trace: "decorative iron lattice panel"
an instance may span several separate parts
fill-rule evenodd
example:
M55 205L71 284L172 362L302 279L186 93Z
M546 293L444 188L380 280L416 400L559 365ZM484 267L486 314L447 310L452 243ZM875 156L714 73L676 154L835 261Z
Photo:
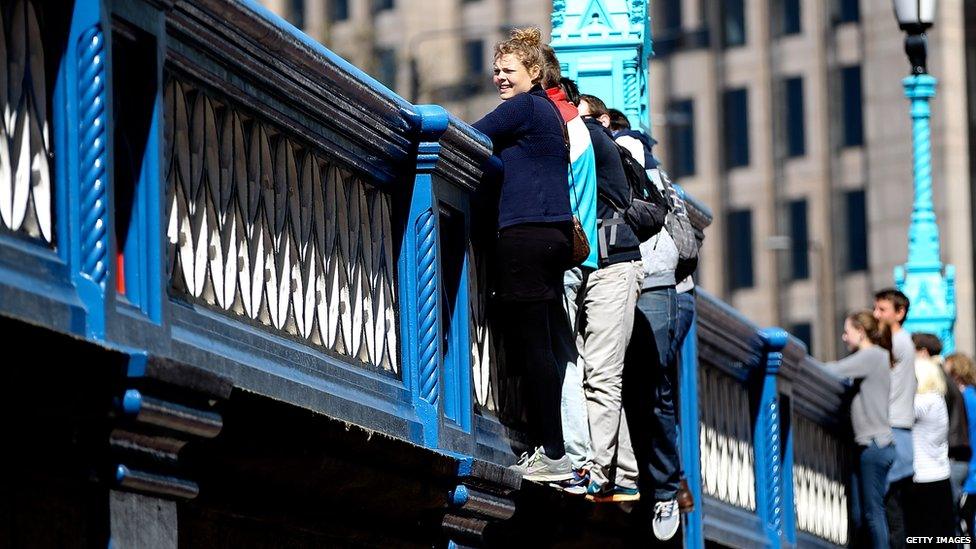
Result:
M476 252L470 243L468 247L469 265L470 334L472 370L476 403L481 407L493 411L497 409L496 392L497 377L494 367L495 352L487 314L487 289L488 275L486 262L483 255Z
M847 479L843 460L844 449L836 436L830 435L827 430L797 413L793 418L793 432L795 464L793 473L797 529L841 546L847 546L849 533Z
M389 372L399 373L397 301L390 197L329 160L326 155L222 98L170 76L166 89L167 184L170 273L173 291L181 297L206 304L239 319L247 319L266 328Z
M45 62L45 51L38 9L33 0L15 0L0 7L0 62L4 63L0 75L0 105L3 109L0 121L0 228L24 236L51 244L53 240L52 199L51 135L48 105L50 91ZM103 63L103 58L97 55L96 64Z
M754 453L747 387L715 369L706 367L699 370L699 399L701 414L700 440L703 493L726 503L752 511L756 510L756 492L754 470Z
M506 371L504 354L501 350L504 343L490 321L490 303L488 285L491 269L487 254L469 245L468 251L470 268L469 274L470 326L472 373L474 384L474 397L480 411L486 411L492 413L507 426L514 429L526 429L526 411L522 399L523 391L521 373Z

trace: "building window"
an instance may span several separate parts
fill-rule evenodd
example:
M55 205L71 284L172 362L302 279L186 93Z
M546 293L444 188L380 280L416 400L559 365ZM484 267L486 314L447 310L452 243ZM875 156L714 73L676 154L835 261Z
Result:
M483 77L485 72L485 65L484 40L470 40L465 42L464 47L464 52L468 77Z
M841 68L841 80L843 127L843 143L844 147L864 145L863 131L862 92L861 77L861 66L854 66Z
M394 7L394 0L373 0L373 12L376 13L381 11L393 9Z
M349 19L349 0L331 0L330 3L330 13L329 13L331 21L336 22L341 21L345 21Z
M682 19L681 0L662 0L657 3L660 11L658 20L660 25L659 33L667 33L668 36L680 33L682 25Z
M376 73L376 78L382 83L390 88L394 88L396 83L397 69L396 54L395 50L388 48L383 48L376 51L377 68Z
M304 0L289 0L290 8L290 22L297 28L304 29L305 25L305 4Z
M785 79L783 88L785 96L784 104L786 109L785 123L786 127L786 152L788 157L796 157L805 155L805 135L803 89L803 77L794 77Z
M868 267L868 245L866 192L863 190L845 192L846 223L847 233L847 272L865 271Z
M858 22L860 18L859 4L859 0L838 0L838 5L837 20L839 23L854 22Z
M808 228L807 209L807 200L796 200L789 203L789 214L791 245L790 250L791 275L793 280L804 280L809 278Z
M801 22L801 9L800 0L780 0L780 9L781 25L780 30L782 35L790 35L800 33L802 29Z
M724 116L725 160L726 169L738 167L748 166L750 161L748 115L748 94L745 88L725 91L723 97Z
M789 331L794 337L802 342L806 345L808 353L812 353L813 351L812 328L809 322L794 323L789 330Z
M745 11L744 0L725 0L722 4L722 43L724 47L731 47L744 45L746 41Z
M670 155L669 162L667 167L673 176L678 177L694 175L696 170L695 159L694 102L690 100L672 101L667 116Z
M750 288L754 286L753 262L752 214L750 210L740 210L727 212L726 230L727 270L729 274L729 290L734 290L742 288Z

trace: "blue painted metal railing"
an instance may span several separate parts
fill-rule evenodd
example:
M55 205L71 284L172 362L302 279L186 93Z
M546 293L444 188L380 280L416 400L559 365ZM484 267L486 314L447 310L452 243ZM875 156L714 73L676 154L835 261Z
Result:
M0 314L131 353L133 376L147 353L197 365L232 379L235 386L437 450L508 463L520 443L518 381L503 374L490 336L484 253L472 241L472 203L489 150L488 140L438 107L412 105L251 1L198 0L113 2L78 0L56 9L38 0L11 0L3 4L0 43L8 68L0 85L5 140L0 155ZM682 455L699 507L686 524L686 541L695 548L708 539L736 546L847 543L844 385L828 375L780 331L761 332L727 305L701 292L696 326L685 344L681 372Z
M252 1L116 2L81 0L57 8L36 0L12 0L3 4L3 57L4 145L0 149L0 309L4 314L139 355L149 353L199 365L234 379L235 385L433 448L475 454L469 321L470 201L490 152L487 139L437 106L413 106Z
M681 398L683 467L701 506L685 521L687 547L699 547L707 540L733 547L847 546L849 538L848 501L850 440L844 395L848 387L806 354L804 346L780 329L760 329L709 293L698 291L696 325L682 351L680 390L697 398Z

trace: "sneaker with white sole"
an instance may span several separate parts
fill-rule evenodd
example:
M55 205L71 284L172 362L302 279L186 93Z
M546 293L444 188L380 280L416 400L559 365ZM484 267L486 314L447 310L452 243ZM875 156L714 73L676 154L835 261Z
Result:
M574 478L572 463L567 454L555 460L548 457L540 446L531 455L524 459L520 459L518 463L510 468L521 473L524 480L540 482L560 482Z
M680 524L680 516L677 501L673 499L668 501L660 501L655 503L654 508L654 515L652 521L652 526L653 532L656 538L662 541L670 540L676 533Z
M640 501L640 493L637 487L632 488L616 485L607 492L599 492L592 494L587 494L586 499L598 503L618 503Z
M589 481L589 472L583 469L573 470L573 478L557 483L553 483L553 486L558 488L569 494L576 495L585 495Z

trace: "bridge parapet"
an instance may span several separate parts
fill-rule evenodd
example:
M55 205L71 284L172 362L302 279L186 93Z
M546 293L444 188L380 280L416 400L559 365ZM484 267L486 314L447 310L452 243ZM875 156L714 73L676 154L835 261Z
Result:
M848 517L851 443L847 404L848 386L806 353L804 345L781 330L761 329L707 292L699 291L697 302L697 353L682 358L681 386L687 395L697 383L697 399L682 401L682 417L700 417L700 422L682 431L683 460L689 480L700 485L703 514L695 516L688 527L689 544L708 539L732 546L845 546L849 543L851 523Z

